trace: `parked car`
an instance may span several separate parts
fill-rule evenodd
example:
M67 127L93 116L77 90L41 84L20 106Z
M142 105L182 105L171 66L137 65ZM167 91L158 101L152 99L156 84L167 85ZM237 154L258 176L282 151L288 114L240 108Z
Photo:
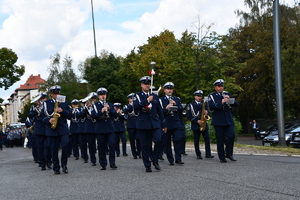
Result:
M271 131L270 135L269 135L264 138L263 137L262 145L265 146L277 145L279 142L278 130L274 131ZM292 131L300 129L300 124L298 123L296 124L289 124L285 126L285 140L287 145L290 145L292 133Z
M264 146L273 146L278 144L279 142L279 137L278 133L276 134L271 134L267 136L264 139L263 137L262 144ZM290 139L292 135L291 133L287 133L286 135L285 133L285 138L286 144L288 147L291 141L291 139Z
M272 124L274 125L271 125L265 129L260 131L259 132L259 137L262 139L268 135L269 135L271 131L276 130L277 130L277 124Z
M285 124L284 128L284 132L287 133L288 133L293 130L299 127L300 125L300 123L298 123L292 124L289 123ZM276 130L274 130L270 132L270 136L272 134L278 134L278 129Z
M278 133L278 129L277 124L274 124L265 129L259 132L259 137L262 139L267 136L271 134L273 134ZM285 123L285 131L286 131L294 125L295 124L289 123Z
M296 147L300 147L300 127L296 129L292 131L291 130L291 135L292 133L291 138L290 145L296 148Z

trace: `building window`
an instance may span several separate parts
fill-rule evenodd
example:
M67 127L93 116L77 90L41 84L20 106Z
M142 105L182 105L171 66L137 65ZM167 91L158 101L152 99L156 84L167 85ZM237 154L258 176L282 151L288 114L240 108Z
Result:
M30 84L28 82L27 87L30 87Z
M34 84L37 86L35 87L39 87L39 84L38 83Z

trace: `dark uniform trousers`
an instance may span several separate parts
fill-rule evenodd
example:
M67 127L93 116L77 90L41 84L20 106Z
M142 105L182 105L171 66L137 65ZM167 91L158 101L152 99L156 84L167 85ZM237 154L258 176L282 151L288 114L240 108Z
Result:
M195 152L198 157L202 156L201 155L201 152L199 148L199 144L201 133L205 142L205 150L206 156L210 156L211 154L210 143L210 139L208 130L208 126L206 126L206 130L204 131L197 130L193 130L194 134L194 142Z
M71 141L71 145L73 152L74 157L79 157L79 147L78 149L79 141L79 133L72 133L71 136L72 134Z
M135 112L134 114L130 104L124 106L123 111L128 117L127 120L127 130L129 137L130 144L131 150L133 157L141 156L141 149L140 140L137 133L136 126L136 119ZM133 114L135 115L132 115Z
M46 163L51 163L51 158L50 145L48 137L45 135L35 135L36 140L35 140L37 152L38 158L39 163L40 167L45 167L46 165Z
M80 133L80 140L81 138L80 145L81 157L86 161L88 161L89 157L87 153L87 137L86 135L88 134L84 133Z
M90 160L92 163L96 163L96 155L95 157L96 151L96 142L95 144L96 138L96 134L94 133L87 133L85 134L86 138L85 146L87 141L90 156Z
M175 160L177 161L181 161L181 157L182 149L181 145L182 141L182 130L178 128L179 129L167 129L167 131L168 132L164 133L164 141L166 152L167 158L170 163L172 163L174 162L174 158L172 154L171 143L172 137L173 135L173 140L175 156Z
M58 136L48 136L50 144L51 154L51 156L53 164L53 169L54 171L58 171L60 168L58 155L59 147L60 145L62 149L61 154L61 165L63 166L67 166L68 155L68 151L69 145L68 147L69 139L69 135L60 135Z
M109 133L101 134L96 134L96 137L98 141L98 150L99 160L100 166L105 167L107 166L107 160L106 155L107 147L108 145L109 157L109 161L110 165L115 165L115 133L113 132Z
M130 142L131 149L133 157L140 156L141 154L141 149L140 140L138 136L137 130L134 128L127 128L128 133Z
M120 153L120 141L121 139L122 147L122 153L125 154L126 154L126 136L125 132L115 132L115 150L117 155L121 154Z
M151 166L151 163L149 159L150 157L154 160L152 161L158 163L158 157L160 149L161 143L162 134L162 130L160 128L158 129L148 129L150 130L144 129L137 129L138 134L140 139L142 152L142 156L144 165L146 168ZM151 152L152 146L152 140L154 143L154 147L153 152Z
M235 139L234 125L229 125L227 126L214 126L215 129L217 142L218 156L220 160L225 159L225 156L231 156L233 155L234 137ZM224 151L224 144L226 144L225 149Z

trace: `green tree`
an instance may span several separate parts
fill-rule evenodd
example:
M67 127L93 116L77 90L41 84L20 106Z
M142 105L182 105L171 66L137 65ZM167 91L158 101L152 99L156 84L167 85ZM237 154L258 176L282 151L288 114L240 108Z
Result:
M30 102L32 101L28 100L24 106L23 111L21 112L18 111L18 121L22 123L25 123L27 117L30 110L30 108L32 104Z
M254 0L245 0L245 4L250 8L251 12L247 13L242 11L237 12L237 15L241 17L241 24L236 28L229 30L229 38L234 41L238 41L234 45L234 49L237 53L238 62L244 65L239 73L235 73L236 82L240 85L243 90L239 94L238 99L240 102L239 114L242 121L244 130L247 130L249 121L255 118L266 118L273 119L276 115L275 83L274 76L274 63L273 40L273 29L272 6L272 1ZM296 89L300 88L295 84L299 78L297 75L298 65L293 54L297 54L297 44L299 40L299 18L296 13L296 9L281 5L280 8L281 16L280 20L281 24L281 46L283 54L282 65L282 70L285 105L289 109L285 109L285 113L291 113L291 107L297 104L295 100L300 98L292 95ZM296 105L296 110L298 110Z
M125 88L125 84L124 80L119 77L118 72L120 69L122 61L122 58L114 55L114 54L103 51L99 57L92 57L87 59L84 63L83 72L84 72L83 77L89 84L89 90L96 92L98 88L103 87L108 90L108 101L113 103L118 102L123 104L126 103L126 97L129 91Z
M18 59L18 56L10 49L4 47L0 49L0 87L5 89L6 90L16 82L20 80L20 77L24 74L25 70L25 68L23 65L19 66L15 65Z
M74 99L79 99L83 98L87 96L86 84L85 83L81 83L81 79L76 75L72 67L72 60L70 56L66 55L62 62L63 65L61 70L61 57L58 53L51 57L51 63L49 67L48 66L49 74L49 75L47 79L46 78L46 83L39 89L46 92L51 86L55 85L59 85L62 87L61 94L66 96L66 97L69 102L73 100Z

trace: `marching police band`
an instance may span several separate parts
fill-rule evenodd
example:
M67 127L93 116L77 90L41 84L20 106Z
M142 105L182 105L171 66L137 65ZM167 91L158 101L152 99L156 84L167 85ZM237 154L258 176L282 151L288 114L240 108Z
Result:
M175 87L172 82L165 83L163 87L165 95L159 98L157 94L151 93L151 77L145 76L140 79L142 92L132 93L127 96L128 104L121 109L121 104L107 102L108 89L101 87L95 92L91 92L85 99L73 99L70 106L61 93L61 87L57 85L50 87L49 91L51 98L47 100L47 93L41 92L35 97L25 125L29 127L35 137L36 150L34 156L42 170L53 169L54 174L60 174L60 168L65 173L69 172L67 167L69 152L73 152L75 160L83 159L84 163L88 163L89 157L93 167L97 165L96 152L98 151L98 161L102 170L106 170L108 163L111 169L117 169L116 159L121 153L119 144L121 139L123 157L127 156L126 147L126 129L129 137L131 152L134 159L142 158L146 172L152 172L151 164L157 171L161 170L158 160L163 147L170 165L178 164L183 165L182 157L185 153L185 127L182 119L186 111L186 116L191 122L191 128L194 133L194 146L197 159L202 159L201 152L199 146L200 135L202 134L205 141L205 158L212 158L210 147L210 141L207 122L203 119L203 115L209 115L209 109L212 113L212 123L216 133L218 157L221 163L225 163L227 158L233 161L237 161L233 157L234 127L231 109L239 104L230 94L224 91L224 80L219 79L213 83L216 92L209 95L206 104L202 99L204 91L198 90L194 93L195 101L188 104L185 112L184 107L179 98L172 95ZM61 148L61 160L57 155ZM174 157L172 151L172 140L174 149Z

